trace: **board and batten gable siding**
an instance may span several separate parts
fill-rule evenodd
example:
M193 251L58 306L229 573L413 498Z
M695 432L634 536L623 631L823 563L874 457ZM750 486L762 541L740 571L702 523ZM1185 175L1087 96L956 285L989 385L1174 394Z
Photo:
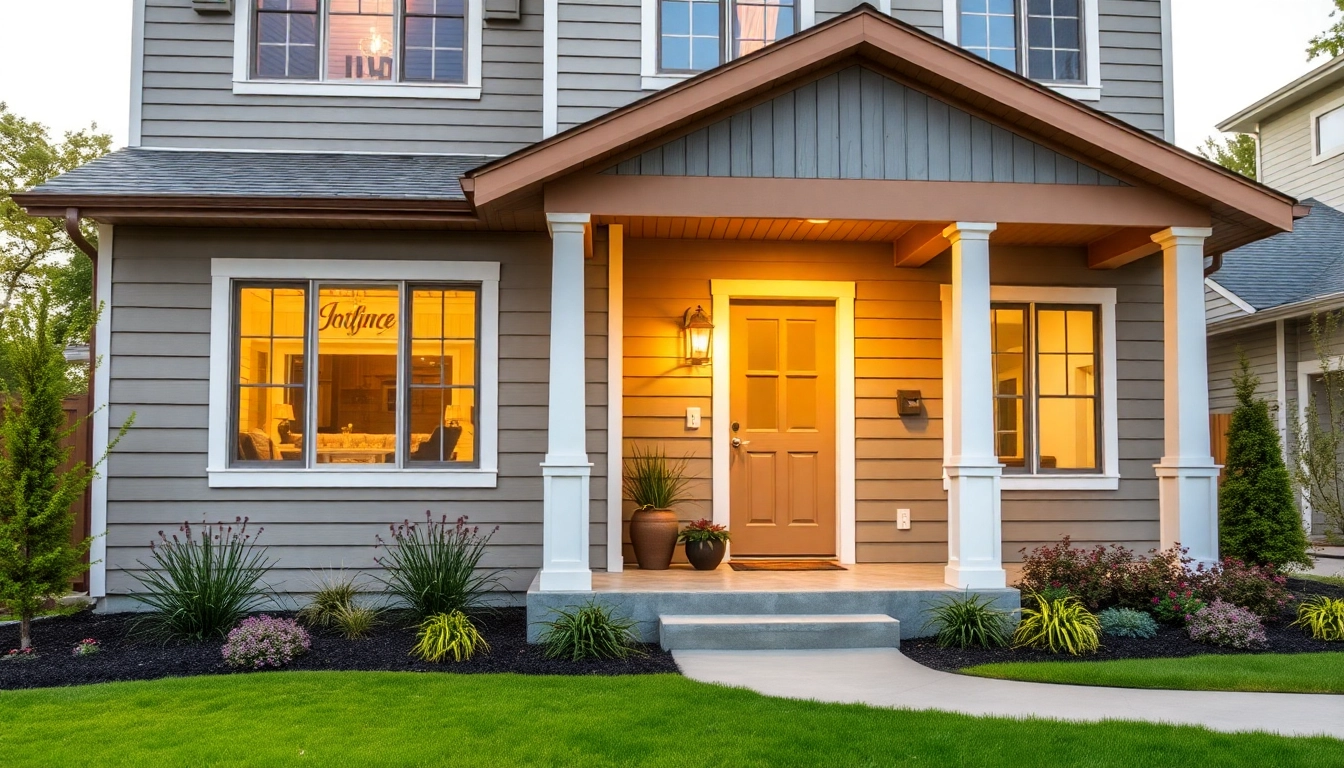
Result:
M600 0L593 2L560 1L558 36L558 129L565 130L650 94L641 86L641 0ZM1102 80L1102 100L1088 104L1155 135L1164 136L1164 73L1161 0L1099 0L1099 27ZM891 15L934 36L943 37L943 0L891 0ZM816 22L820 23L859 6L858 0L815 0Z
M233 90L235 15L198 15L187 0L135 0L145 3L143 105L140 129L142 146L180 148L375 152L504 155L541 139L542 65L542 0L523 0L521 22L486 22L483 34L482 93L480 100L322 96L234 95ZM237 0L237 13L244 13L251 0Z
M616 175L791 178L826 178L1122 186L1118 179L864 67L852 66L732 115L606 169L604 173Z
M330 568L364 571L375 569L375 535L388 536L388 525L422 518L426 510L453 519L464 514L485 532L499 526L481 564L502 570L507 589L524 592L541 563L543 482L539 465L546 451L549 362L550 240L542 236L499 236L441 233L255 230L188 230L117 227L112 266L110 377L110 420L116 426L134 414L135 422L107 462L109 595L124 595L136 587L128 573L150 558L148 545L160 530L171 532L184 522L231 522L240 515L265 530L260 539L277 565L268 581L281 592L309 592L314 570ZM494 489L211 489L207 480L211 257L235 258L456 260L500 262L499 417L499 480ZM601 241L587 267L587 448L592 464L590 561L600 569L605 561L607 268L605 245Z
M1334 208L1344 207L1344 154L1313 164L1311 113L1344 97L1344 86L1326 90L1261 123L1260 148L1262 181L1272 187L1300 199L1310 197Z
M690 456L692 501L678 510L684 521L711 516L712 368L683 365L678 319L687 307L711 305L711 279L852 281L856 284L855 329L857 497L857 558L859 562L945 562L947 557L947 495L942 482L943 430L941 285L950 282L950 261L945 254L921 269L894 269L890 247L883 243L816 243L630 239L625 244L624 434L627 456L632 445L663 445L671 456ZM1157 483L1152 467L1162 456L1162 295L1160 261L1148 258L1114 271L1088 270L1084 253L1075 249L993 248L991 267L994 284L1113 286L1118 289L1117 324L1121 488L1112 492L1014 491L1003 493L1003 550L1006 560L1020 560L1019 552L1070 534L1076 543L1121 543L1143 552L1158 545ZM902 419L896 414L898 389L920 390L927 415ZM686 407L701 407L701 428L689 432L684 425ZM911 530L896 529L897 508L912 509ZM629 562L628 531L623 536Z

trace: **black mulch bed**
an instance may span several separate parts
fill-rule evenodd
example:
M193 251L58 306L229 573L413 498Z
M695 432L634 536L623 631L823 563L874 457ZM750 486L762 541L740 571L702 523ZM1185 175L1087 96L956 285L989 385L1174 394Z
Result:
M33 643L39 654L32 659L0 661L0 689L33 688L238 672L222 663L222 639L193 644L169 644L137 638L129 629L134 614L101 615L87 612L33 622ZM526 643L526 620L524 608L505 608L493 616L480 617L478 624L492 651L464 662L425 663L409 655L416 634L408 619L391 616L366 639L346 640L332 632L312 629L312 649L284 668L289 670L446 672L451 673L514 673L540 675L605 675L679 672L671 656L656 645L642 646L645 655L624 660L577 661L545 659L539 646ZM18 645L18 625L0 626L0 655ZM99 640L102 652L76 659L70 650L85 637ZM276 616L293 616L282 612L270 612Z
M901 651L908 657L930 668L952 672L975 665L1008 662L1067 661L1096 661L1141 658L1169 658L1214 654L1344 652L1344 643L1331 643L1312 639L1300 628L1289 626L1295 615L1290 608L1278 620L1265 626L1268 646L1262 650L1246 651L1219 647L1195 642L1189 639L1183 628L1162 625L1157 636L1148 640L1107 637L1103 636L1103 644L1096 654L1076 656L1024 649L1001 648L989 650L976 648L964 649L938 647L933 638L902 640ZM1299 600L1317 594L1344 598L1344 589L1308 580L1290 579L1288 586Z

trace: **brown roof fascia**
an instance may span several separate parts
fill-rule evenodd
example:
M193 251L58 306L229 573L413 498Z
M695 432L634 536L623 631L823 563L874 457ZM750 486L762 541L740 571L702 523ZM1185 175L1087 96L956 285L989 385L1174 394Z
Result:
M1128 175L1213 208L1231 207L1284 232L1292 229L1294 199L1169 144L1118 119L1063 96L1049 88L999 68L947 42L885 16L865 4L848 13L729 64L696 77L469 172L474 204L481 206L598 161L635 144L649 142L715 110L854 53L1005 120L1019 128L1099 160Z
M420 221L436 219L470 222L479 221L468 201L369 198L285 198L271 197L128 195L76 195L49 193L18 193L13 198L29 215L42 217L63 216L69 208L78 208L82 217L100 220L114 218L123 223L145 220L220 218L309 219L320 217L340 216L354 219L367 218L387 221L402 218Z

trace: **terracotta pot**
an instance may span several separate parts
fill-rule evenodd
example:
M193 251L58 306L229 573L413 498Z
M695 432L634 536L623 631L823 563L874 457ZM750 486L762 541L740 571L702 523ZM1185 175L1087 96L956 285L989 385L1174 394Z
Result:
M726 553L726 542L722 541L685 542L685 551L688 559L695 569L707 571L716 569L722 561Z
M631 542L638 565L643 570L668 570L675 549L679 526L677 515L672 510L641 510L633 513L629 526Z

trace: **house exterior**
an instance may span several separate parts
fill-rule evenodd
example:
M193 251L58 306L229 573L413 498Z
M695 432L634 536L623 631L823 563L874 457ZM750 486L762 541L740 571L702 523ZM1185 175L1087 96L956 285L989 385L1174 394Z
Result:
M95 593L108 609L124 608L151 536L183 520L247 518L264 528L280 591L304 592L312 568L374 569L374 535L427 509L497 529L485 559L515 592L581 592L630 563L620 459L638 444L686 456L695 479L682 518L710 517L732 529L731 559L813 557L848 565L930 563L951 588L1001 589L1017 551L1062 537L1148 549L1182 543L1200 560L1217 559L1215 466L1210 454L1204 318L1205 258L1293 229L1297 201L1171 147L1169 8L1157 0L1057 0L1047 3L904 0L854 8L824 0L767 3L667 2L272 0L137 2L134 145L18 197L30 213L99 221L97 295L108 304L97 330L98 445L134 412L136 419L94 487ZM703 349L683 327L698 308L714 325Z
M1266 184L1303 200L1312 210L1293 230L1227 253L1221 267L1206 280L1206 307L1209 335L1210 405L1214 414L1230 413L1236 403L1231 381L1244 351L1260 381L1259 394L1275 409L1285 449L1290 455L1295 443L1289 425L1291 419L1302 416L1313 389L1320 387L1321 361L1311 329L1313 315L1344 309L1344 179L1344 57L1338 57L1220 123L1220 130L1256 136L1258 177ZM1304 505L1304 523L1309 533L1324 535L1327 521ZM1344 352L1338 334L1323 339L1328 355Z

